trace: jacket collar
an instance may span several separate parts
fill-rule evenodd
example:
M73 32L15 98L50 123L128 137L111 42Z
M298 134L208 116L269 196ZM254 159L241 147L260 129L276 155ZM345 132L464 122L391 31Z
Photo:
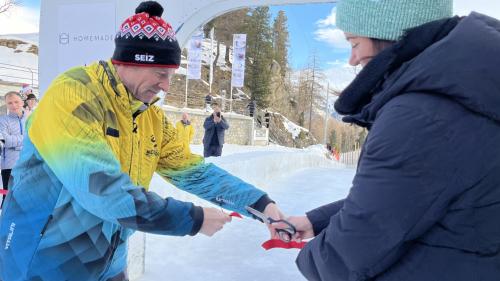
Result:
M23 110L23 114L20 116L18 116L18 114L14 112L9 112L8 115L9 117L14 118L20 119L24 118L25 114Z
M109 92L114 93L116 97L120 102L123 107L128 109L133 117L134 119L139 115L147 110L152 105L156 103L160 99L156 96L151 103L144 103L138 100L128 91L118 75L115 67L110 60L107 61L100 61L99 64L104 78L103 81Z
M409 30L402 39L392 46L382 51L366 65L353 81L342 93L335 103L335 108L338 113L348 116L342 118L344 122L355 123L361 126L369 128L374 119L379 108L389 100L395 96L393 95L384 97L375 102L376 97L383 89L384 82L390 78L404 63L409 62L430 46L447 36L455 27L460 21L459 16L427 23Z

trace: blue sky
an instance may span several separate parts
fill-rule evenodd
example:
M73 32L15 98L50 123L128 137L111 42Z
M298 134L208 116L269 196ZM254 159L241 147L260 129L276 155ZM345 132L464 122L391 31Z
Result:
M41 1L39 0L19 0L19 5L13 7L6 12L0 15L0 34L34 33L38 32L39 26L40 5ZM0 4L4 2L0 0Z
M274 6L270 7L273 18L277 15L278 11L283 10L288 18L288 24L290 44L289 56L290 62L290 66L294 69L299 69L306 66L312 54L316 53L320 63L320 67L325 68L330 63L336 61L345 62L349 55L349 51L348 46L342 37L338 38L340 34L332 33L334 28L332 22L328 22L332 15L332 9L336 6L332 3L327 4L309 4L281 6Z
M39 0L21 0L21 4L24 6L35 8L40 8L40 5L41 1Z

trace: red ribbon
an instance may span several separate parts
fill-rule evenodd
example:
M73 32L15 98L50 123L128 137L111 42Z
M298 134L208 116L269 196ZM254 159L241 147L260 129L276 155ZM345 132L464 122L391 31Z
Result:
M229 216L234 217L243 218L242 215L236 212L231 212L229 215Z
M0 195L6 195L8 192L8 190L0 189Z
M293 249L301 249L305 246L306 242L298 242L294 241L286 242L282 240L278 239L270 239L261 245L265 250L269 250L274 248Z

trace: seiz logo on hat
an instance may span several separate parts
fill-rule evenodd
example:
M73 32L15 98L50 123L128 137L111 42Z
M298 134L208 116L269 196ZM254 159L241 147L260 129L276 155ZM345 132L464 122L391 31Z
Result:
M146 62L154 62L154 55L144 54L135 54L135 61Z

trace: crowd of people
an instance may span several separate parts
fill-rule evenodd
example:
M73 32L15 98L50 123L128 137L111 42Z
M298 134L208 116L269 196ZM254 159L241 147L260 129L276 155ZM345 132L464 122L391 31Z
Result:
M175 69L180 65L181 51L172 27L162 19L163 7L155 1L142 2L120 27L115 38L115 49L111 59L71 69L56 78L38 105L32 93L6 93L5 98L9 113L0 119L2 143L2 177L10 188L0 218L0 279L5 281L30 280L127 280L127 240L134 231L180 236L202 234L212 236L232 220L220 207L266 222L271 237L284 243L309 241L297 256L296 265L305 278L316 281L364 280L405 281L438 280L447 281L498 280L500 275L500 145L500 76L495 74L500 63L500 21L475 12L465 17L452 16L452 0L391 1L385 0L338 0L336 6L336 24L351 46L350 65L364 67L335 103L335 110L344 116L343 121L367 128L368 132L348 197L296 216L286 216L266 192L246 182L191 152L189 145L193 139L194 129L187 112L174 128L156 104L159 90L167 92ZM209 94L206 100L206 111L211 113L204 121L204 157L220 156L229 124ZM177 187L215 204L218 208L202 207L172 198L164 198L148 190L154 172ZM256 107L253 103L248 108L253 115Z

